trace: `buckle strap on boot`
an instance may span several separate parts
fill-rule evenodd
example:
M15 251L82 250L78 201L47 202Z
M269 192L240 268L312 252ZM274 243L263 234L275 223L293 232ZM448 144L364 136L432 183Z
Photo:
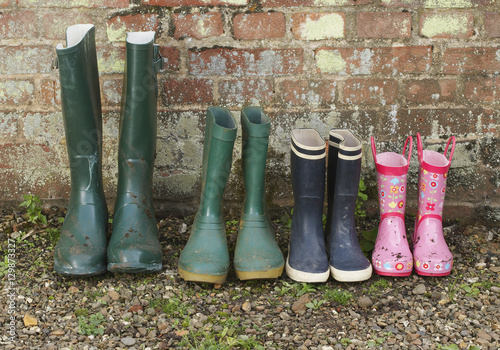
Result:
M157 98L158 96L158 90L157 73L164 69L164 62L160 52L160 47L158 44L154 44L153 47L153 61L152 65L153 73L153 77L155 85L155 92Z

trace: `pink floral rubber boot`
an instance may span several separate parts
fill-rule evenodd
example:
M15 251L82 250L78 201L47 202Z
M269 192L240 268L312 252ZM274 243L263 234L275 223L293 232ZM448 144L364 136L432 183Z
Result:
M407 176L412 150L412 138L410 135L405 142L402 154L392 152L376 153L375 142L373 136L371 140L372 152L376 167L377 175L378 192L381 217L374 249L372 256L372 262L374 270L377 274L387 276L407 276L411 274L413 266L413 258L409 246L405 226L404 218L406 199ZM407 150L408 143L409 143L408 154L407 160L404 155Z
M418 215L416 219L414 233L412 239L415 270L417 274L425 276L445 276L450 274L453 263L453 257L444 239L442 223L442 217L448 171L450 166L455 146L455 137L452 136L448 141L445 148L444 154L428 150L422 150L421 135L417 133L417 145L420 168L419 171L419 182ZM446 155L451 142L452 144L449 157L447 160Z

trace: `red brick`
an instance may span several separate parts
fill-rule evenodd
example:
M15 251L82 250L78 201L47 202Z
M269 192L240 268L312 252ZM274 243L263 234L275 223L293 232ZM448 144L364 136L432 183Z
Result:
M372 0L318 0L262 0L261 2L263 7L288 7L323 6L332 6L359 5L363 5L372 3Z
M443 72L451 74L472 73L495 73L500 71L500 49L492 47L477 47L475 48L452 48L444 50L443 59Z
M189 70L191 74L208 75L233 75L237 76L246 75L260 75L264 76L273 75L286 75L301 74L303 67L303 49L218 49L194 50L189 50Z
M489 37L500 37L500 13L494 12L487 12L489 13L485 13L485 21L484 25L485 29L485 34Z
M107 105L112 106L117 105L121 103L122 97L123 79L108 79L103 81L102 86L102 101L103 105Z
M107 21L107 33L109 41L124 41L126 37L126 32L145 31L156 31L158 27L158 14L148 14L139 14L120 16L116 16Z
M408 82L406 90L407 102L411 104L433 104L443 102L452 102L455 100L456 90L456 81L449 79L442 79L438 80L434 79L426 79L422 80L416 80Z
M398 92L398 86L397 82L393 80L377 79L348 79L345 83L343 94L343 99L344 103L358 105L369 105L378 104L385 105L392 104L396 100Z
M2 137L4 142L6 138L13 138L17 136L18 131L18 127L19 115L14 111L6 111L4 112L0 112L0 137Z
M476 133L477 125L477 117L484 111L465 109L453 109L449 108L441 109L413 109L403 110L398 113L398 121L397 132L401 135L411 135L419 132L423 137L430 136L436 132L436 126L440 134L445 134L458 136L472 133Z
M281 38L285 36L286 24L284 14L280 12L266 12L264 13L240 14L235 15L233 22L234 28L234 35L236 39L268 39Z
M10 0L0 0L0 7L5 7L9 6L10 2Z
M187 79L179 80L169 79L163 82L163 105L201 103L213 103L213 81L209 79Z
M390 47L368 48L318 48L315 53L316 64L318 72L345 75L367 75L379 73L395 75L405 73L419 73L428 71L432 63L432 46L410 46L406 47ZM326 54L326 62L322 61L322 54ZM332 58L335 58L335 65L330 65Z
M41 100L44 105L57 106L61 106L60 93L60 85L59 80L45 79L41 81Z
M448 11L444 12L440 11L426 11L420 15L420 35L425 37L434 38L468 38L474 35L473 22L474 17L472 12L462 11Z
M52 70L54 54L55 55L53 47L45 46L0 46L0 70L0 74L23 74L46 73L50 73Z
M407 12L362 12L357 14L357 29L358 37L363 38L399 38L410 37L411 33L411 13Z
M0 197L2 201L9 200L13 200L19 204L23 199L22 195L29 193L38 195L42 200L47 198L52 200L55 199L68 199L70 190L70 179L61 172L61 167L56 170L43 169L32 171L34 170L15 169L17 170L7 169L0 169L0 183L3 183L0 187Z
M500 95L500 79L496 78L484 77L472 77L464 83L464 96L468 101L475 102L497 102ZM499 96L497 96L497 91L498 93Z
M25 143L21 144L15 143L6 143L1 145L0 146L0 168L7 169L27 169L46 168L49 166L56 166L60 165L60 161L55 151L45 144Z
M160 47L160 54L162 55L164 62L164 70L167 72L174 72L179 70L180 66L180 52L178 48L174 47L162 47L164 46Z
M485 6L490 4L496 0L470 0L470 7L467 2L463 1L459 1L425 0L382 0L382 6L393 7L418 8L426 7L429 8L465 8L472 7Z
M273 86L272 81L263 79L259 80L241 79L236 80L224 80L219 83L220 104L228 106L233 106L251 104L265 105L271 103L273 96Z
M281 91L284 102L285 102L291 105L305 105L314 107L323 106L334 103L335 98L336 82L332 80L286 80L281 83Z
M4 13L0 13L0 38L6 39L9 38L28 38L33 39L37 37L36 24L34 20L35 16L35 13L31 11L19 11L21 12Z
M0 82L0 104L22 104L26 103L30 101L34 93L34 83L29 80L10 80L2 79Z
M191 37L197 39L201 39L209 37L218 36L222 35L224 32L222 18L220 12L213 12L204 14L199 13L187 14L188 15L176 13L172 15L175 27L174 38L177 39L182 39L186 37Z
M53 7L72 8L76 7L97 8L128 8L129 4L129 0L108 0L104 1L100 0L67 0L63 1L59 0L17 0L18 6L23 7Z
M48 13L44 14L41 19L42 23L42 34L45 38L50 39L55 39L64 40L66 28L77 23L93 23L93 19L90 15L88 11L82 10L69 10L53 10Z
M343 38L345 35L345 14L343 13L321 12L323 13L296 13L292 14L292 27L291 29L295 39L302 40L322 40L336 38Z
M192 6L214 6L223 5L242 6L246 6L250 0L143 0L144 4L146 5L165 6L169 7Z

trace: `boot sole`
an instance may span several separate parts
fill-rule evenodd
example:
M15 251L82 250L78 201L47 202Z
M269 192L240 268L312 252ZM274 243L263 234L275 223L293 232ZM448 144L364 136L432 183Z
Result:
M178 267L179 276L185 280L186 281L205 283L221 284L225 282L227 277L227 273L223 275L209 275L193 273L182 269Z
M370 264L369 267L363 270L353 271L349 271L339 270L330 265L331 274L333 278L340 282L358 282L367 280L371 277L372 273L372 267Z
M264 279L274 279L278 278L282 275L284 267L285 266L279 266L281 267L265 271L243 271L235 270L237 278L241 280Z
M375 269L374 268L374 272L379 275L383 276L400 277L406 277L411 275L411 271L402 273L390 273L379 271Z
M415 270L416 274L420 275L421 276L426 276L435 277L446 276L450 275L451 271L450 271L443 273L431 273Z
M294 269L289 265L287 259L286 266L286 272L289 277L293 280L297 282L314 283L320 283L325 282L329 279L330 272L329 270L319 273L314 273L306 272Z
M139 274L146 273L154 273L162 271L162 264L141 264L119 263L109 263L107 267L108 271L115 273L135 273Z
M54 267L54 271L58 274L63 275L61 276L76 277L90 277L100 275L105 273L106 269L105 265L101 267L92 270L88 269L67 269L59 267Z

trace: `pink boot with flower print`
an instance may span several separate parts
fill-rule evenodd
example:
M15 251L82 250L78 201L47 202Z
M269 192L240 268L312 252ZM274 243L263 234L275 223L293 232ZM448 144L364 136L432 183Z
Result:
M413 258L409 246L405 226L404 217L406 198L407 176L412 150L412 139L410 135L406 141L403 150L403 154L388 152L377 154L375 144L374 137L371 138L372 151L376 167L377 175L378 193L381 217L374 249L372 256L372 262L374 270L378 275L393 276L407 276L411 274L413 263ZM404 156L406 149L409 141L408 157L407 160Z
M415 229L412 239L415 270L417 274L427 276L445 276L450 274L453 263L453 257L444 239L442 223L442 216L445 196L447 176L455 146L455 137L452 136L448 141L445 148L444 154L428 150L422 150L421 135L417 133L417 145L420 168L419 169L419 180L418 215L415 224ZM445 156L452 141L449 159Z

